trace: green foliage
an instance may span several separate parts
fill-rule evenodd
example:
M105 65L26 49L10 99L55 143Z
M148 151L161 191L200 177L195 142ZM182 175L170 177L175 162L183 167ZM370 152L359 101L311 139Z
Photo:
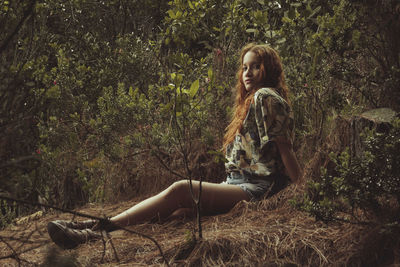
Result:
M400 171L399 167L400 157L398 152L400 148L400 120L396 119L393 123L392 128L386 132L378 132L375 130L366 130L363 143L365 147L364 151L361 157L352 157L347 150L337 155L332 154L331 158L336 165L335 172L330 173L325 169L323 172L320 180L309 182L308 187L309 190L302 201L298 203L299 207L313 215L320 220L327 221L342 220L356 222L365 222L386 224L394 223L399 220L400 194Z
M1 212L0 217L0 229L2 229L11 223L17 216L17 209L15 203L12 205L10 205L10 203L4 200L0 200L0 208Z
M323 137L332 114L349 113L353 110L379 106L398 108L399 60L399 26L395 21L396 1L359 1L337 0L328 2L319 0L269 1L232 0L214 1L154 1L148 0L126 1L52 1L3 1L0 5L0 134L1 183L3 190L18 198L35 201L40 197L50 203L70 207L90 201L105 201L122 191L128 193L139 192L141 183L145 180L141 156L160 153L175 155L190 154L194 145L201 142L211 151L219 151L223 133L232 111L232 88L235 82L239 48L251 41L270 44L279 51L283 61L288 85L291 90L298 138L311 134L317 141ZM215 152L215 160L221 162L219 153Z
M361 106L365 108L387 106L398 109L398 104L394 104L394 99L399 99L398 90L386 81L398 83L398 76L394 77L399 65L399 49L392 47L388 49L387 44L397 43L400 29L400 24L394 22L394 17L396 1L341 1L297 1L290 3L289 12L281 19L283 23L278 33L288 41L277 43L285 64L287 77L294 93L293 101L297 125L298 134L303 136L304 132L316 136L318 140L323 137L326 121L331 114L339 114L344 110L348 112ZM391 24L392 26L384 29L378 25ZM285 1L279 1L283 7Z

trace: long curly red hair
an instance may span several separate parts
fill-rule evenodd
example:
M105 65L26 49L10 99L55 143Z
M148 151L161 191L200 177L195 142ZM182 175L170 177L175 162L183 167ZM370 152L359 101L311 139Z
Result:
M240 54L239 70L237 72L236 96L235 100L234 111L232 120L226 129L226 132L224 136L223 148L226 149L227 145L233 141L237 132L241 130L243 123L255 92L259 89L265 87L273 88L290 104L288 96L289 94L289 90L285 82L284 74L281 60L277 52L267 45L251 43L243 47ZM248 51L254 52L261 61L260 71L259 73L262 83L259 88L250 92L246 90L242 76L243 72L243 58Z

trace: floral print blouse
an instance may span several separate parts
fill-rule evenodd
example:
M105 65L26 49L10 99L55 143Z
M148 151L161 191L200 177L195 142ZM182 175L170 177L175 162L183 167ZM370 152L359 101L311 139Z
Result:
M284 166L280 156L278 148L275 142L278 138L292 144L294 136L294 124L293 113L287 102L272 88L260 88L254 95L254 101L252 101L242 127L241 131L237 133L233 142L227 146L226 155L227 162L225 164L227 173L234 172L238 172L243 175L258 180L273 174L284 173Z

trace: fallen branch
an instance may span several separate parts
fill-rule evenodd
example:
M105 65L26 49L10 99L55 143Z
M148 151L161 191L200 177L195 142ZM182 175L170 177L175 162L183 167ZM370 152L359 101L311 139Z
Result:
M156 246L160 253L160 254L167 266L170 266L161 247L157 241L152 237L148 235L122 227L119 226L110 221L108 218L102 218L87 214L81 213L82 212L73 211L61 208L46 204L43 204L35 202L28 202L26 201L13 198L12 197L0 196L0 200L1 199L8 201L12 201L21 204L37 207L43 207L60 211L65 213L69 213L74 215L77 216L88 218L94 220L98 220L100 224L100 226L112 226L117 228L142 237L148 239L153 242L155 246ZM114 250L114 252L116 252L114 246L112 246ZM118 257L116 254L116 258L118 259Z

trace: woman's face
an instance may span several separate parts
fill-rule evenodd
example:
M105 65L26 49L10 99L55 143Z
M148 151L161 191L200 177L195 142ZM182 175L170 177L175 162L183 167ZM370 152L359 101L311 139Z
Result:
M243 71L242 76L243 82L247 91L251 91L255 89L259 89L260 86L261 88L261 71L260 69L261 65L261 61L255 53L251 51L249 51L244 55L243 60L243 67L242 65Z

